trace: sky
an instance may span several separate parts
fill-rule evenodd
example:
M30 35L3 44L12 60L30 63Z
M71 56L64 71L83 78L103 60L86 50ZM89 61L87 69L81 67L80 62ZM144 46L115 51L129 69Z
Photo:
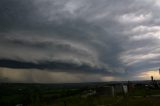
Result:
M114 81L129 80L143 80L150 79L151 74L158 79L160 78L158 71L160 64L160 4L160 0L0 0L0 81L3 82L52 83L65 83L88 82Z

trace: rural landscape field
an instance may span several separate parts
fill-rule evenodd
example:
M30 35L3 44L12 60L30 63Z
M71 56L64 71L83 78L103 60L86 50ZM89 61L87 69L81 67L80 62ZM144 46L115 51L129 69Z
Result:
M17 84L10 84L4 83L6 84L1 84L0 88L0 105L3 106L137 106L159 106L160 102L159 100L160 98L160 89L151 88L143 86L146 84L136 84L134 88L130 89L132 90L127 93L128 94L118 93L114 95L110 95L105 92L102 93L104 94L98 94L98 92L94 94L88 94L91 93L90 90L96 90L96 88L106 85L108 84L106 83L93 83L73 84ZM110 82L109 86L113 85ZM116 83L116 85L118 84L120 83Z

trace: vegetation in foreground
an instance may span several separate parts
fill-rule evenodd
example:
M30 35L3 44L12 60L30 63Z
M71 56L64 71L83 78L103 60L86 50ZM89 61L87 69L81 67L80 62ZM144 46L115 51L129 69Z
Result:
M18 85L4 85L6 86L1 86L0 93L0 106L16 106L18 104L23 104L23 106L159 106L160 102L160 90L158 89L146 89L142 87L138 87L131 92L127 95L126 96L120 95L113 97L99 95L85 96L84 91L87 89L83 88L55 88L45 85L22 85L24 86Z

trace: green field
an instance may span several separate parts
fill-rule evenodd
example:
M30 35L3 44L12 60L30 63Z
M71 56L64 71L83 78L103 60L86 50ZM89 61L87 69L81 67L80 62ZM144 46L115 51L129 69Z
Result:
M95 95L89 96L85 96L84 92L88 89L76 88L56 88L51 86L45 85L34 85L30 84L32 85L7 85L1 86L0 93L0 106L16 106L16 104L23 104L23 106L160 106L160 89L147 89L142 87L138 87L133 90L126 95L125 96L121 95L118 95L114 97L109 96Z

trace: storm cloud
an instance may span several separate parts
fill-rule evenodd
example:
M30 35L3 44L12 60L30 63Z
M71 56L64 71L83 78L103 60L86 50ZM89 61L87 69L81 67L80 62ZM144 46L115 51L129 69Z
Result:
M89 77L90 79L84 80L89 76L93 76L97 75L99 78L95 77L96 81L103 81L101 77L107 76L108 78L113 77L113 81L115 79L123 80L118 77L125 76L127 78L142 72L149 70L156 69L159 67L160 59L160 25L160 17L159 13L160 7L160 2L157 0L154 1L150 0L111 0L102 0L100 1L94 0L28 0L1 0L0 5L0 65L2 73L4 73L6 68L8 68L15 71L16 68L19 72L23 70L31 72L36 68L36 73L43 71L48 71L51 73L65 73L70 74L75 77L77 74L81 74L81 81L90 81L94 80L94 77ZM8 77L6 73L4 77ZM54 79L56 83L57 79Z

